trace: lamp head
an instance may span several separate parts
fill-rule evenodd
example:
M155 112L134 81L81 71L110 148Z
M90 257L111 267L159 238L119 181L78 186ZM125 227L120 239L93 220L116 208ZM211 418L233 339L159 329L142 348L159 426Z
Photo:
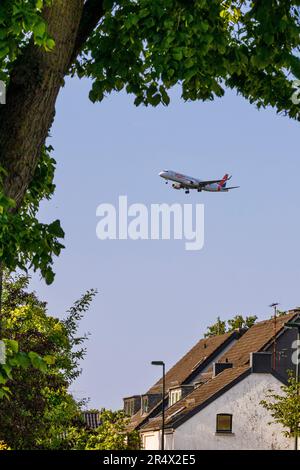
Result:
M163 366L166 364L162 361L153 361L152 360L151 365Z

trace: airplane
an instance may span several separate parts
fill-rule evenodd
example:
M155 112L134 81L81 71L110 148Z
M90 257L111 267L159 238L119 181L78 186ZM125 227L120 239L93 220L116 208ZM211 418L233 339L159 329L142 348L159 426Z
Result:
M164 170L159 173L159 176L165 179L167 185L169 180L173 181L172 186L175 189L185 189L185 193L189 193L190 189L197 189L198 192L204 191L215 192L227 192L231 189L239 188L239 186L229 187L226 186L227 182L233 177L226 174L221 179L217 180L208 180L204 181L193 177L188 176L169 170Z
M165 179L167 185L169 181L173 181L172 186L175 189L185 189L186 194L189 194L190 189L197 189L198 192L202 191L219 192L226 192L232 189L240 188L237 186L232 186L230 187L226 186L227 182L232 178L227 173L221 179L217 180L211 180L205 181L178 173L175 171L168 170L164 170L159 173L160 177Z

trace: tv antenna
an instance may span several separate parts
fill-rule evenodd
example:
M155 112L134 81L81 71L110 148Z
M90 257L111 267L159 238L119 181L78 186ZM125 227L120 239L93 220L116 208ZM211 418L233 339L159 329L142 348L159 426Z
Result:
M277 322L277 306L280 304L277 302L275 302L271 304L270 303L269 307L274 309L274 334L273 353L273 367L275 371L276 369L276 336L277 330L276 332Z

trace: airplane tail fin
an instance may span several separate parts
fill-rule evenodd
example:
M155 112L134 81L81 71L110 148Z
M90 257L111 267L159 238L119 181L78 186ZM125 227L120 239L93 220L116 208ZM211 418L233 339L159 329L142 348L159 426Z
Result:
M230 174L225 174L222 179L220 183L220 186L223 188L227 187L226 186L227 181L232 177L228 175Z

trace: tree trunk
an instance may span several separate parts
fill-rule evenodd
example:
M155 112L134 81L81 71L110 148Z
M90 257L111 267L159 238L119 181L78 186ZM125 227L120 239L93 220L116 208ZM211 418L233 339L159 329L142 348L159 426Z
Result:
M48 33L55 41L55 49L51 52L47 52L31 42L19 58L13 70L7 93L6 105L0 106L0 165L8 172L4 180L4 188L5 194L15 200L19 207L34 173L39 157L55 115L55 102L60 89L64 82L64 77L68 70L73 53L80 22L82 16L84 0L55 0L52 7L45 9L44 16L48 25Z

